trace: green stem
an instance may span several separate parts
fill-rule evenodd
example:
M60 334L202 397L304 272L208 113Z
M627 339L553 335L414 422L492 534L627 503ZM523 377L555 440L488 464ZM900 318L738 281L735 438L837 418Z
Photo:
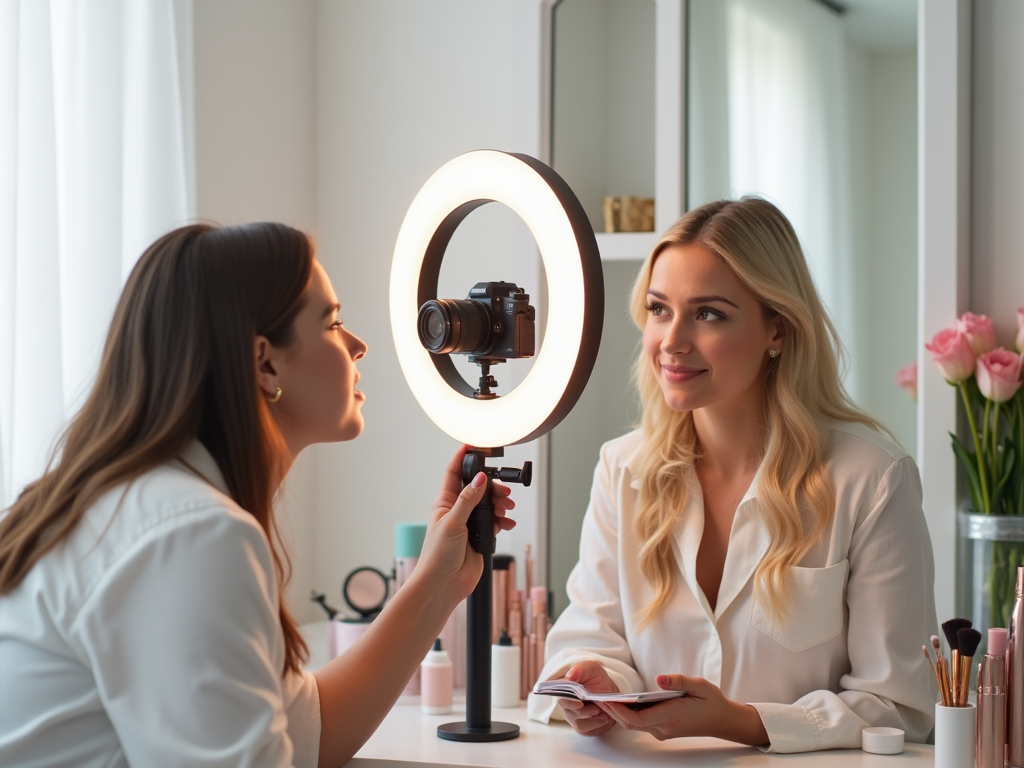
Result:
M998 448L999 443L998 436L999 429L1000 407L1000 403L994 403L993 415L990 459L989 463L992 470L992 476L993 492L997 491L997 485L1003 477L1003 460L1005 457L999 453ZM1000 514L1002 509L994 509L993 514Z
M992 402L986 399L983 415L983 421L981 443L987 450L989 444L988 440L990 423L990 413Z
M991 514L988 486L984 464L983 455L976 424L966 386L966 382L961 382L957 385L961 393L968 419L976 454L976 459L981 486L984 510L981 511L985 514Z

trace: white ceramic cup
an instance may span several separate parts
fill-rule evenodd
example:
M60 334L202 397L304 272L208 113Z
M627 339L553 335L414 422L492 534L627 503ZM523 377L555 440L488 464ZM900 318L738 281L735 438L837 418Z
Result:
M973 703L963 707L947 707L936 703L935 714L935 768L971 768L975 765L976 719L976 708Z

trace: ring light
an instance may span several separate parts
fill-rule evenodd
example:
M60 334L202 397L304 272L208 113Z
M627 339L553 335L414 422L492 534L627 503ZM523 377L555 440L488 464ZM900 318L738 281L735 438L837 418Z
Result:
M596 239L585 212L571 189L551 168L529 156L490 150L477 150L453 158L431 176L413 200L396 240L390 283L390 309L394 341L403 373L421 407L440 429L458 441L475 446L504 446L530 441L552 429L567 415L582 393L594 365L600 341L604 306L603 276ZM473 399L473 389L463 380L448 355L433 355L422 347L416 330L419 306L436 296L441 263L448 244L458 225L477 207L492 201L508 206L526 223L537 243L547 276L548 311L541 348L527 377L507 395L489 400Z
M404 376L421 406L434 423L457 441L476 447L463 457L462 480L466 484L482 470L488 475L488 488L467 521L470 545L483 556L483 573L468 601L466 721L438 725L438 737L455 741L486 742L517 738L519 726L490 720L491 573L494 548L494 509L489 490L493 478L530 485L531 468L487 468L485 458L502 456L504 446L533 440L556 426L577 402L593 369L602 331L604 305L603 277L596 238L580 203L566 183L549 167L526 155L482 150L463 154L446 163L428 179L411 204L397 237L390 282L390 307L393 337ZM488 365L502 357L476 359L482 370L480 396L464 381L447 354L432 354L422 346L417 326L421 306L437 297L438 278L445 251L457 227L475 208L492 201L505 204L526 223L537 243L546 272L549 306L540 349L526 378L508 394L497 398L486 391Z

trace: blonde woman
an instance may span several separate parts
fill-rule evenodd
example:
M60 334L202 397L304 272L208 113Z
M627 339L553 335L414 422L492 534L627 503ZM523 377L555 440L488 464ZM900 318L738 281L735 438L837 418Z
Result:
M893 726L905 730L907 741L924 742L933 728L933 679L919 648L936 629L932 552L921 505L921 486L915 462L851 401L840 383L838 337L818 297L794 231L780 210L760 198L710 203L688 213L660 240L640 272L631 300L632 315L644 335L635 375L644 410L640 428L603 446L581 535L580 559L567 584L571 603L549 632L543 679L566 677L603 691L686 690L688 696L638 711L616 704L588 704L530 696L530 715L544 721L560 714L581 734L598 735L616 727L645 730L659 739L709 735L782 753L860 746L863 726Z

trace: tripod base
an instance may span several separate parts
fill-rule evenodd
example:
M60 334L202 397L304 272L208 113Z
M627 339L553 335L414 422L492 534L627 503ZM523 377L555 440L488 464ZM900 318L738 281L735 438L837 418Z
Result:
M520 733L519 726L511 723L499 722L492 722L489 728L480 729L468 727L466 721L448 723L438 726L437 733L438 737L447 740L465 742L492 742L510 740L518 737Z

